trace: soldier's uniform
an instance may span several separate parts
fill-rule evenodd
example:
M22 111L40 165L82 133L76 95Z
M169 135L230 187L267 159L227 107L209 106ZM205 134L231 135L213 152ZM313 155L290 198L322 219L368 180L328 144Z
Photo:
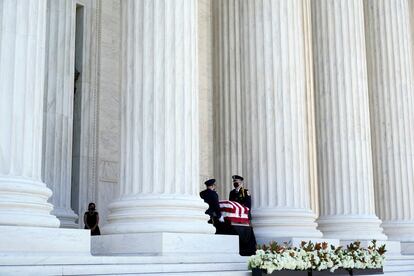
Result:
M233 226L234 231L239 235L239 241L240 255L245 256L250 256L255 254L257 245L253 229L250 224L248 227L244 226L238 226ZM249 190L241 186L232 190L229 195L229 200L237 202L244 206L249 208L249 212L248 216L251 221L251 196ZM243 177L236 175L232 175L233 183L237 182L240 185L242 185L240 182L244 180Z
M249 190L242 187L241 187L239 191L236 190L238 189L234 189L230 192L229 199L230 201L234 201L237 202L246 207L251 208L251 196Z
M249 190L243 187L239 187L241 188L238 190L236 188L231 191L229 195L229 200L237 202L244 206L249 208L249 218L251 221L251 196ZM243 181L244 180L243 177L236 175L234 175L232 176L233 180L239 180Z
M216 220L221 217L221 214L219 204L219 198L217 192L208 188L200 192L200 196L209 206L205 213L209 215L211 219L209 222L212 223ZM215 185L215 179L211 179L204 182L207 187L214 185Z

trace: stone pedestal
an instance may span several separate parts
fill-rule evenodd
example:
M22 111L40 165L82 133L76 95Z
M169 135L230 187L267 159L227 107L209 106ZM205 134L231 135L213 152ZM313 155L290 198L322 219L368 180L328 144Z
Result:
M317 238L322 237L322 233L316 229L315 216L310 205L311 162L308 135L309 109L307 101L309 100L309 79L307 75L310 71L307 65L309 51L305 32L310 29L304 27L309 22L304 19L303 12L310 12L304 5L309 3L301 0L281 1L258 1L240 1L240 43L241 76L242 104L239 111L243 113L243 130L241 138L243 145L244 175L248 186L252 194L252 215L257 239L264 241L270 241L279 237L300 237Z
M239 237L236 235L219 235L199 234L177 233L138 233L136 234L124 234L92 236L92 254L95 255L107 254L112 255L122 255L126 254L137 255L164 255L162 256L193 255L213 254L239 255L239 248L238 243Z
M103 229L103 234L162 233L186 233L211 234L215 231L212 225L207 223L208 217L204 213L208 206L199 198L199 172L197 78L197 0L179 1L143 1L127 0L121 2L122 16L122 71L121 132L120 197L109 205L110 212L108 223Z
M53 214L58 217L61 223L60 227L71 228L77 228L76 220L77 216L71 208L71 183L72 161L73 115L74 79L74 64L75 38L74 33L75 29L75 6L72 0L48 0L47 17L46 71L45 92L43 150L43 162L42 171L43 179L53 193L51 201L54 206Z
M49 257L66 256L90 256L91 245L90 234L90 230L70 229L58 229L39 227L27 227L5 226L0 226L0 256L6 258L17 257L21 258L26 257L36 257L45 256Z
M368 77L369 83L374 177L376 201L376 209L383 222L382 227L390 240L414 241L414 123L414 68L413 49L410 26L409 0L366 0L364 4L368 63Z
M318 222L319 228L327 238L336 238L348 240L361 239L386 239L380 226L381 222L375 214L370 125L364 25L363 2L359 0L313 0L312 4L314 67L315 80L316 122L317 136L320 216Z

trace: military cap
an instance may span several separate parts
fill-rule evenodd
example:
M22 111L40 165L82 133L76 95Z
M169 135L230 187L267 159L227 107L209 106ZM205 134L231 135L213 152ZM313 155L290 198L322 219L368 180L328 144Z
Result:
M238 175L233 175L232 178L234 180L239 180L243 181L244 179L244 178Z
M215 184L216 180L217 179L210 179L206 181L203 183L207 186L211 186Z

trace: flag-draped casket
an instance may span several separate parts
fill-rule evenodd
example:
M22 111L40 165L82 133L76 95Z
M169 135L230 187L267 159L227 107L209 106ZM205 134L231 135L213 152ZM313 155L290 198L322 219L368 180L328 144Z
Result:
M249 225L250 223L248 216L249 212L249 208L245 207L239 203L234 201L222 200L224 201L219 201L220 210L222 215L226 221L231 223L234 224L244 224Z

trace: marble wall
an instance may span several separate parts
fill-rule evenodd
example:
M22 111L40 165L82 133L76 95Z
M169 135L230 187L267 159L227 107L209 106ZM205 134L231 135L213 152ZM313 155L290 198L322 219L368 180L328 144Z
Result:
M105 224L108 212L107 207L112 200L116 197L119 191L118 183L119 179L120 111L119 113L120 89L120 21L120 0L110 0L108 1L101 1L100 26L100 33L99 40L100 50L99 73L99 91L98 96L99 100L98 111L97 164L96 201L98 210L101 215L101 224Z

